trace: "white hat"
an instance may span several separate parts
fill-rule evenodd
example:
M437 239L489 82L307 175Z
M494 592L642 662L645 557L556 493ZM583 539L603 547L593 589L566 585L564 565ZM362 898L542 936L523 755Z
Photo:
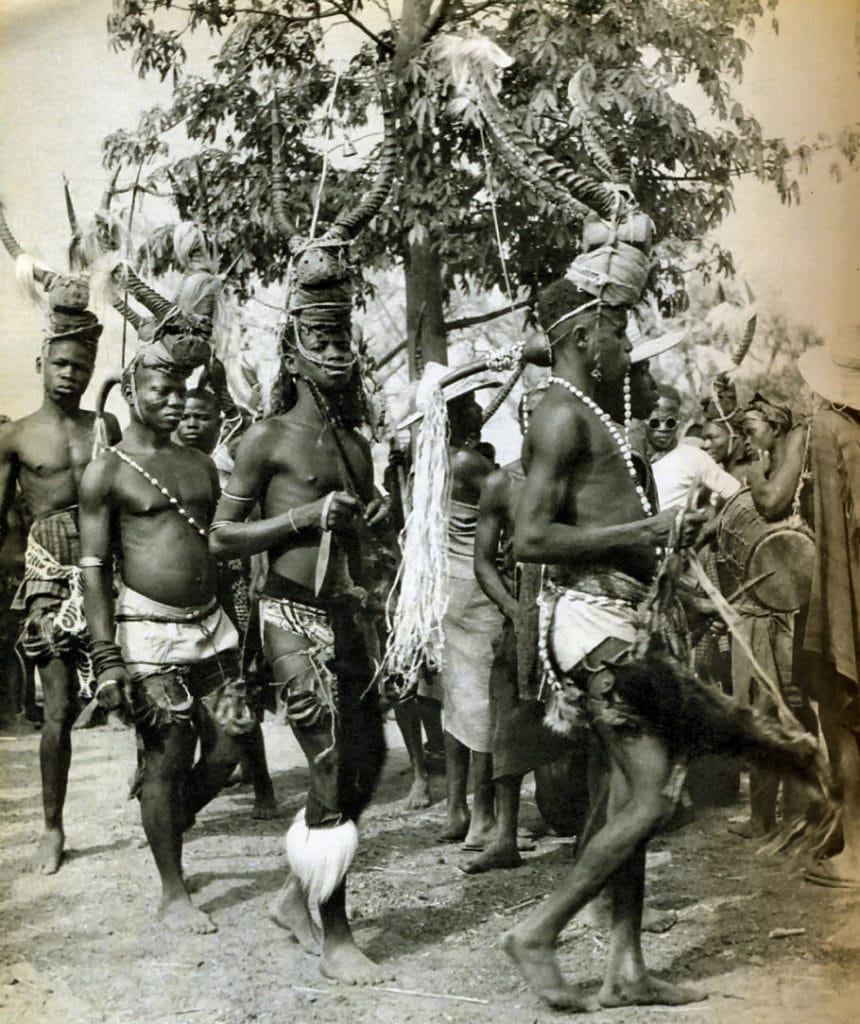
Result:
M844 405L856 410L860 408L860 323L840 328L834 341L822 347L815 347L807 350L797 359L798 370L812 390L825 399L839 405Z
M465 376L460 374L461 367L450 367L433 361L426 363L421 379L410 386L415 389L410 404L415 410L397 424L397 430L406 429L423 418L424 409L432 391L439 388L446 403L480 389L500 387L502 382L485 371L475 372Z

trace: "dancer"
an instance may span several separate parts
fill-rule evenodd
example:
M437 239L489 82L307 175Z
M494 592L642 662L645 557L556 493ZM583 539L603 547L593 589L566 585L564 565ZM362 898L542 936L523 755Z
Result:
M310 913L318 908L322 926L322 974L349 984L374 984L390 976L357 948L346 913L346 879L358 842L357 820L369 802L385 757L385 743L371 660L376 644L375 623L366 602L374 583L368 570L375 543L368 532L385 525L389 509L375 493L369 445L357 429L364 416L364 395L352 348L351 289L347 244L378 210L390 186L395 154L390 110L383 96L386 137L381 167L374 187L362 201L338 215L333 225L316 240L292 239L294 259L281 346L281 368L272 396L272 416L248 429L236 454L234 472L222 495L210 539L211 549L218 557L242 557L266 550L270 567L259 604L264 647L273 675L277 700L306 757L310 777L307 803L288 831L285 844L290 872L270 913L307 951L318 952L319 935ZM276 174L274 193L276 221L282 223L283 182ZM261 519L244 521L258 502Z
M180 320L160 330L154 342L142 346L122 375L122 392L132 419L121 445L110 447L88 467L81 484L81 562L86 613L92 639L98 697L109 709L124 701L135 719L140 753L134 793L140 800L142 824L160 876L162 890L158 916L169 930L202 934L217 930L213 921L190 902L182 864L182 834L199 810L220 791L240 758L234 735L250 729L254 723L245 706L239 678L238 633L215 598L216 570L205 540L219 491L216 469L207 455L173 444L170 437L182 416L189 365L176 353L185 348L188 330ZM122 585L115 609L112 591L112 555L121 558ZM200 759L193 764L198 738L201 745Z
M92 375L102 325L88 308L89 294L85 281L48 274L43 280L48 293L49 313L48 329L35 367L42 381L43 397L39 410L0 429L0 543L5 535L9 511L18 486L28 512L33 516L25 558L25 576L12 605L25 613L24 626L19 642L26 658L39 669L44 695L44 722L39 740L44 829L31 866L45 875L59 870L65 842L63 814L71 755L71 730L78 708L78 697L90 697L91 673L77 567L79 558L78 491L81 477L93 454L95 413L79 407ZM120 434L115 418L106 417L109 440L118 441Z
M751 756L780 757L812 775L814 745L772 731L767 737L751 716L687 675L671 657L640 654L637 607L646 595L655 567L657 545L691 542L703 520L701 512L686 515L678 532L676 509L652 515L621 432L592 397L593 373L598 370L604 385L622 378L628 361L623 340L624 311L598 304L564 279L541 292L538 314L552 345L552 384L533 418L522 456L527 473L517 514L514 549L519 559L553 564L552 577L543 596L541 647L555 697L551 719L561 728L585 722L601 742L609 768L609 801L607 822L583 842L574 865L560 889L504 937L503 945L535 992L551 1006L581 1011L592 1004L564 980L552 950L560 930L584 905L607 886L612 898L612 930L607 970L597 999L601 1005L684 1004L703 996L655 977L644 966L640 936L646 843L656 827L671 814L683 781L683 761L691 749L711 746L744 750ZM678 642L671 631L663 629L665 645Z

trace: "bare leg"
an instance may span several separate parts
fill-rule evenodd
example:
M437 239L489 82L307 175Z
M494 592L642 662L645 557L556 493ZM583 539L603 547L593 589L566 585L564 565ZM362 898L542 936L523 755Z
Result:
M471 759L474 777L473 803L471 824L463 845L468 849L483 849L491 839L495 829L494 788L492 774L492 754L473 751Z
M427 740L427 750L440 755L444 754L444 735L441 722L441 702L436 699L420 695L416 697L422 726Z
M280 810L276 800L274 790L267 763L263 733L258 722L251 732L239 738L238 742L242 766L248 770L254 790L255 801L252 816L256 820L270 820L280 816Z
M44 699L44 720L40 740L40 765L44 822L44 830L31 863L32 870L45 874L54 874L58 869L62 860L64 845L63 810L67 789L72 749L71 742L71 729L74 718L70 694L75 671L58 658L40 667Z
M834 879L860 884L860 737L847 726L845 720L846 713L840 695L848 684L834 673L832 683L820 702L819 709L822 731L827 745L831 763L841 787L842 811L843 848L841 852L823 862Z
M334 980L353 985L370 985L379 984L393 979L393 973L369 960L356 946L347 918L345 898L345 884L341 883L329 900L320 906L320 914L323 926L323 946L320 970L323 975Z
M210 918L191 904L183 877L181 858L184 811L181 805L181 783L191 770L196 740L195 731L190 723L171 725L162 729L141 728L140 732L144 745L144 765L140 796L141 816L144 830L159 873L162 889L159 916L169 930L188 933L208 933L218 930Z
M294 941L298 943L306 952L316 955L320 953L321 934L320 930L310 915L306 898L298 879L290 872L282 888L269 907L269 915L273 921L288 932Z
M444 735L446 763L447 810L445 828L438 838L445 842L458 842L464 839L469 829L470 817L466 796L470 755L470 751L446 731Z
M606 731L602 733L613 766L610 810L605 824L583 845L571 870L561 886L521 923L504 935L503 946L522 972L528 984L549 1006L571 1010L590 1008L579 992L565 983L553 951L557 936L570 919L592 899L620 868L629 876L636 866L626 864L639 850L652 830L671 810L671 803L662 793L672 770L663 744L653 736L616 737ZM635 875L624 898L613 895L613 946L612 963L625 964L635 963L637 955L642 893L641 881Z
M430 806L431 802L428 777L422 742L421 721L417 698L399 702L394 705L395 718L403 739L409 758L413 776L410 791L406 799L407 809L418 809Z
M522 776L509 775L496 779L494 786L496 799L497 821L495 834L482 852L462 869L467 874L477 874L492 870L514 868L519 867L522 862L518 851L517 824Z
M610 943L609 962L598 998L601 1005L608 1007L635 1005L682 1005L704 999L705 995L690 989L657 979L646 970L641 947L642 913L644 892L646 843L642 842L628 861L614 873L608 884L612 909L612 930Z

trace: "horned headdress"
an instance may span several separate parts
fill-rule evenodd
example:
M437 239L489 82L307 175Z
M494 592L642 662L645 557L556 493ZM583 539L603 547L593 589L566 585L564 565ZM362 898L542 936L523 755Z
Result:
M76 340L88 346L94 353L103 328L94 313L88 309L90 295L88 282L85 277L60 275L39 264L25 251L12 234L5 219L5 211L0 203L0 240L16 263L16 277L37 304L42 305L35 286L39 284L47 295L48 321L44 339L44 344L65 340Z
M653 238L653 223L638 207L632 189L632 168L619 135L605 119L596 113L591 93L594 83L594 70L588 63L581 66L570 82L568 94L577 117L580 137L592 166L585 171L564 166L517 125L499 101L498 71L513 62L498 46L483 38L460 39L440 35L435 44L436 58L448 64L456 93L452 108L462 110L473 106L494 147L509 171L562 216L582 221L582 249L565 274L594 305L630 306L639 301L652 268L648 256Z
M352 280L348 257L348 245L367 225L379 210L390 190L396 165L397 151L394 116L382 75L378 72L377 77L380 92L384 125L384 139L375 178L370 188L360 200L341 209L330 226L318 238L305 238L294 233L287 214L286 191L281 151L281 127L277 96L272 107L272 141L273 155L272 196L273 214L277 232L288 244L293 257L289 273L285 314L293 341L300 347L303 331L351 330L352 300Z

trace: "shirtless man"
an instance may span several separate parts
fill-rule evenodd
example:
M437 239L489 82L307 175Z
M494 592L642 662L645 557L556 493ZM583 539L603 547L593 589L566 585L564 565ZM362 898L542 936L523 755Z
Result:
M320 939L309 908L317 904L322 925L322 974L350 984L376 984L390 976L357 948L346 915L346 877L357 846L356 820L369 802L386 752L368 647L372 640L356 621L363 580L362 532L383 525L388 510L375 495L369 445L355 428L358 421L355 358L351 348L348 302L321 304L315 295L287 327L272 416L248 429L238 448L233 475L222 495L209 543L216 557L242 557L268 551L269 571L260 602L264 647L273 675L278 702L307 759L310 779L307 804L288 831L285 844L290 872L270 914L309 952L318 952ZM257 502L262 512L259 521L244 521Z
M88 466L81 483L81 559L85 605L101 702L110 709L125 701L134 718L141 749L134 791L140 800L142 824L161 879L160 919L173 932L208 933L217 929L209 917L191 904L182 868L182 834L197 813L224 785L240 757L232 735L251 726L234 683L238 676L238 633L215 598L216 570L205 539L220 489L214 464L203 453L171 443L171 435L182 417L188 368L174 361L168 339L143 346L122 375L122 393L130 409L131 423L120 446L112 446ZM115 609L112 591L112 554L121 555L122 585ZM201 744L201 757L191 770L198 738Z
M522 777L533 769L539 794L542 785L558 785L558 776L551 772L543 780L541 768L573 748L543 724L543 705L536 700L523 699L524 681L515 682L513 701L509 693L511 672L515 679L523 657L523 644L529 644L528 611L511 591L510 582L499 569L499 547L513 535L516 512L525 478L520 459L490 474L482 488L475 544L475 573L482 587L506 618L505 634L495 657L491 686L496 742L493 752L493 771L497 820L496 834L482 852L462 869L469 875L500 868L515 868L521 864L517 842L517 821ZM632 415L637 418L648 414L657 397L656 384L650 373L647 358L636 359L635 349L631 354L630 380ZM525 437L530 417L546 390L543 384L523 395L520 410L520 428ZM608 387L604 406L617 422L623 422L623 400L616 383ZM534 596L527 584L521 597L533 602ZM583 822L587 811L584 785L581 811ZM520 567L524 575L535 571L534 564ZM642 459L636 468L644 474L648 467ZM585 770L587 756L576 763ZM645 476L640 482L647 489Z
M625 310L597 304L565 279L546 288L539 300L539 316L552 344L552 385L533 416L522 454L526 475L516 519L514 546L517 559L554 565L554 584L546 595L541 643L556 674L565 680L558 708L560 718L587 723L601 742L611 771L607 822L581 845L574 865L561 887L530 915L506 934L502 943L534 991L551 1006L575 1011L590 1008L579 992L564 981L553 951L557 936L572 917L607 885L612 895L612 928L608 968L597 1000L604 1006L659 1003L677 1005L703 998L698 993L658 980L645 969L640 940L646 842L655 827L672 813L678 775L667 743L616 688L613 663L624 657L635 640L633 595L644 591L656 565L656 546L667 541L676 512L652 515L620 431L592 398L595 373L605 386L621 381L629 362Z
M89 672L83 611L74 596L79 554L78 521L78 491L81 477L93 453L95 412L80 409L80 401L92 376L101 324L87 308L88 294L85 283L56 277L49 293L49 330L35 366L42 379L43 401L38 411L0 428L0 544L4 538L17 484L24 502L34 521L29 537L24 579L12 605L26 614L20 643L28 660L38 667L43 687L45 711L40 746L44 830L32 863L35 870L49 875L59 870L64 848L63 810L71 756L71 733L79 693L86 695ZM119 429L114 417L106 417L111 442L119 439Z

